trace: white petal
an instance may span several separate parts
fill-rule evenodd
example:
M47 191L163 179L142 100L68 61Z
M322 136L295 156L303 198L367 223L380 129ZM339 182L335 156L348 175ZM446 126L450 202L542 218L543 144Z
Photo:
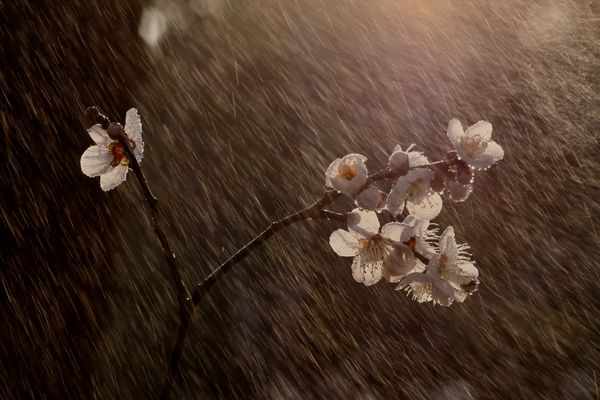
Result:
M383 194L378 188L374 187L369 187L359 193L356 197L355 201L357 205L361 208L368 210L376 210L380 208Z
M388 211L394 215L398 215L402 213L405 204L406 198L406 186L407 185L403 184L399 186L397 182L392 188L387 198L387 202L386 207Z
M105 144L111 141L111 140L108 135L106 130L102 129L101 125L99 124L95 124L87 130L90 136L95 143L101 145Z
M437 253L434 247L424 239L421 237L417 237L416 240L415 247L415 251L427 258L430 258Z
M372 211L364 211L357 208L352 211L348 216L348 230L358 238L370 238L379 232L380 224L376 213Z
M479 121L468 128L464 133L465 137L469 138L474 137L478 137L482 142L487 142L491 140L492 132L492 124L487 121Z
M105 146L94 145L89 147L83 154L80 161L81 170L86 175L90 177L95 177L101 175L106 172L111 168L111 163L113 156Z
M448 265L444 268L443 273L443 278L448 281L455 284L460 285L465 285L470 283L474 281L478 278L479 274L478 270L472 262L460 262L454 265Z
M358 164L363 164L367 161L367 157L363 155L355 153L354 153L344 156L342 160L345 162L352 162Z
M417 264L417 260L411 250L405 244L395 245L392 251L383 261L382 275L390 282L397 282L404 278L407 275L415 271Z
M372 285L378 282L382 277L382 261L372 262L366 262L363 257L359 254L354 258L352 266L352 273L353 279L357 282L362 283L366 286Z
M428 158L421 152L417 151L412 151L408 153L409 162L409 166L412 168L429 164L430 162Z
M338 229L331 234L329 241L330 245L335 252L340 256L345 257L354 257L359 251L359 244L356 237L352 234L346 230Z
M460 138L464 133L463 127L460 121L456 119L450 119L447 130L447 135L452 144L456 147L460 142Z
M134 152L136 158L139 163L142 159L144 147L144 143L142 137L142 126L140 117L136 108L132 108L127 111L125 120L125 124L124 129L129 138L134 141L135 145Z
M454 180L448 180L446 185L448 192L449 198L453 201L457 202L461 202L466 201L468 197L469 197L473 190L473 185L471 184L463 185L458 182Z
M381 229L381 236L390 240L397 243L407 242L412 236L412 229L409 225L402 223L395 222L391 222L384 225Z
M128 167L124 165L119 165L116 167L114 167L100 177L100 183L102 190L107 191L112 190L126 180L126 176L128 171Z
M443 202L439 194L434 192L419 203L415 203L407 200L406 206L409 213L420 219L429 220L433 219L438 216L442 209Z
M444 231L441 236L439 241L440 253L445 253L451 262L450 257L457 257L458 255L457 243L456 242L454 230L452 226L448 226Z
M464 160L466 161L475 168L480 170L489 168L496 162L500 160L504 157L504 151L502 147L497 143L491 140L487 145L487 146L484 152L476 158L470 160Z
M432 278L422 273L413 273L408 275L400 282L396 288L398 290L405 288L409 295L412 295L412 299L420 303L428 302L432 300Z
M433 285L432 296L434 304L439 304L443 306L449 306L453 303L454 299L454 290L451 285L447 282L439 279L433 280Z
M326 173L326 186L328 187L332 187L332 185L331 178L332 178L338 174L338 167L342 160L343 159L339 158L335 160L328 166Z

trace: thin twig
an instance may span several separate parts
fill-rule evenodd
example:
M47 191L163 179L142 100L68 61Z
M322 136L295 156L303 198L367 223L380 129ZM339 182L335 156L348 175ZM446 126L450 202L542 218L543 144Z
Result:
M161 225L157 199L152 193L138 162L131 148L127 137L124 135L118 138L124 148L129 161L129 165L135 174L140 184L149 207L151 223L158 238L165 258L169 266L173 283L175 288L180 309L181 319L190 314L192 308L189 293L184 283L179 269L177 263L175 254L172 250L167 237L163 230Z

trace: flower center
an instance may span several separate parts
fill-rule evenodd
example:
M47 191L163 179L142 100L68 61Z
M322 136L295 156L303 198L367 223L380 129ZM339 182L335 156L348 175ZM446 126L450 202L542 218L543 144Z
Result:
M413 236L406 242L405 243L410 250L414 252L416 247L416 238L417 237Z
M352 180L354 177L358 175L358 170L355 165L350 165L345 163L340 165L338 169L339 175L348 180Z
M119 142L111 142L108 147L108 152L112 154L113 158L111 162L111 166L115 167L120 164L126 166L129 164L129 160L125 153L125 149L123 145ZM135 142L129 139L129 145L133 151L135 147Z
M388 244L384 238L380 234L376 234L369 239L358 239L360 250L364 253L365 259L371 262L375 262L383 260L389 252L390 248Z
M484 152L487 147L487 141L482 137L478 135L471 136L465 136L461 137L460 142L461 146L464 150L470 157L474 158L478 156Z
M444 269L446 268L448 259L447 255L445 253L441 253L439 259L439 270L438 275L442 276L444 273Z
M442 253L439 258L440 268L441 268L445 267L448 259L447 255L444 253Z

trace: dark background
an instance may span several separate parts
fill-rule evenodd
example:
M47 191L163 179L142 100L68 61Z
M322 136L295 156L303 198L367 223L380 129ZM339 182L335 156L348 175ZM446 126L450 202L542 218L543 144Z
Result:
M166 265L146 217L143 199L132 173L126 184L106 194L79 170L79 157L91 142L84 128L82 109L97 104L113 119L123 120L126 109L137 106L143 118L146 149L143 168L169 222L167 229L189 286L273 221L311 203L323 190L324 171L331 160L352 151L366 154L372 171L382 168L395 145L415 143L433 159L441 157L449 146L444 134L447 121L454 116L469 124L483 118L494 123L494 138L505 147L506 159L477 178L475 192L466 204L447 204L437 223L456 226L459 241L470 243L482 277L481 290L464 304L446 308L416 304L383 282L369 289L352 281L348 260L336 257L326 240L338 223L304 222L287 229L235 268L206 298L195 316L173 398L412 398L421 399L520 398L597 399L599 375L600 169L600 4L596 1L420 1L284 0L129 1L0 1L2 150L0 392L2 398L156 398L177 326L176 304ZM137 34L142 16L151 7L165 19L166 33L154 47ZM349 210L349 202L339 201L334 209Z

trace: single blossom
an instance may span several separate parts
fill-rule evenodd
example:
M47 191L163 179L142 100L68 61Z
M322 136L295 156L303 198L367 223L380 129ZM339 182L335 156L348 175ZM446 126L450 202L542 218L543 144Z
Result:
M342 257L354 257L352 265L352 275L355 281L362 283L367 286L377 283L382 277L382 269L384 260L393 249L393 245L400 244L404 236L403 231L407 228L403 224L395 222L388 223L381 227L376 213L372 211L364 211L356 208L348 216L348 230L338 229L331 234L329 242L333 250Z
M486 121L480 121L468 128L465 132L461 123L456 119L452 119L449 123L447 131L447 135L449 139L454 146L460 158L476 169L486 169L492 166L496 161L501 160L504 156L504 152L501 146L496 142L491 140L492 132L492 124Z
M464 245L457 245L453 229L450 225L443 233L440 238L439 252L430 259L425 273L414 273L407 276L397 286L397 290L405 288L412 296L415 301L422 302L433 301L433 303L448 306L455 302L463 302L467 296L475 291L478 285L478 271L467 252L468 246Z
M367 159L365 156L358 154L349 154L332 162L329 166L326 172L326 185L346 194L352 196L358 193L366 183L368 178L368 171L365 163Z
M118 141L110 138L107 131L100 124L96 124L88 129L88 133L95 143L95 145L89 147L83 154L80 161L81 169L84 174L90 177L100 176L100 183L102 190L107 191L115 188L125 180L129 167L129 160L122 144ZM142 161L144 144L142 138L142 127L140 118L136 109L133 108L127 111L124 130L128 137L130 146L138 162Z
M402 213L406 202L410 202L414 204L420 203L431 194L431 182L434 174L427 168L416 168L408 171L405 175L400 177L392 187L388 197L387 208L392 214L397 215Z

